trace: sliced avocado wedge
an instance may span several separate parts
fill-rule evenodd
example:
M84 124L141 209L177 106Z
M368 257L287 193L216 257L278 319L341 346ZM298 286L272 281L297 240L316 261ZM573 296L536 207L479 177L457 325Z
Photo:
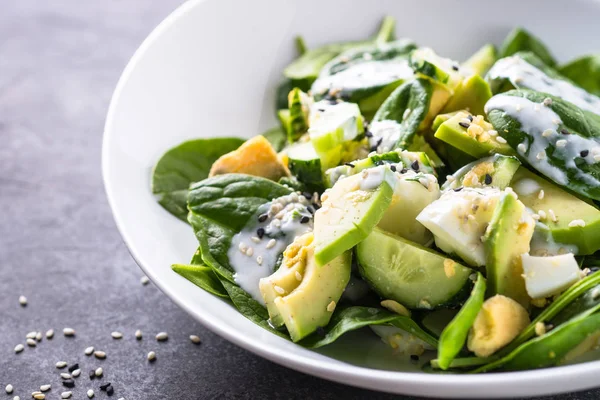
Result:
M315 250L315 258L319 266L323 265L350 249L369 235L372 230L380 221L392 200L395 184L397 179L389 166L384 165L366 170L362 173L339 180L331 189L322 195L322 206L315 214L314 220Z
M483 116L479 115L475 116L466 111L462 111L441 124L435 133L435 137L468 154L476 158L479 158L495 154L515 155L514 150L506 143L501 143L498 139L498 134L490 123L484 120Z
M495 62L497 57L495 45L491 44L486 44L475 53L467 60L461 65L462 71L467 71L471 73L476 74L483 77Z
M267 304L271 322L277 326L284 324L288 330L292 341L296 342L312 333L319 327L327 325L344 290L350 279L352 253L348 250L324 265L317 266L314 256L313 234L309 233L299 238L286 249L283 262L279 270L269 277L261 279L260 286L261 292Z
M563 244L576 246L578 255L587 255L592 254L600 249L600 211L594 206L585 202L551 182L531 172L523 167L519 167L510 185L519 196L519 200L527 207L539 214L539 210L543 211L544 218L540 218L540 222L545 225L551 234L554 243L548 243L548 246L559 248ZM573 226L570 222L579 220L584 221L584 226L577 225Z
M487 287L489 297L499 294L509 297L521 304L524 308L528 308L530 299L527 293L523 276L523 267L521 259L521 255L529 252L529 246L535 227L535 222L521 201L517 200L515 193L505 193L498 203L486 232L484 239L486 254L486 268L488 283Z
M466 110L475 115L483 115L486 102L492 97L492 92L488 83L478 74L474 74L460 82L455 89L454 94L443 108L442 113L446 113L459 110Z
M365 240L358 244L356 253L358 260L360 274L382 298L394 300L410 308L432 309L438 307L455 305L468 296L473 283L469 277L474 271L432 250L409 241L376 228Z
M521 165L518 159L514 157L495 154L495 155L481 159L466 165L458 170L449 178L446 181L442 187L443 190L454 189L461 187L480 187L489 186L504 189L508 187L515 174Z

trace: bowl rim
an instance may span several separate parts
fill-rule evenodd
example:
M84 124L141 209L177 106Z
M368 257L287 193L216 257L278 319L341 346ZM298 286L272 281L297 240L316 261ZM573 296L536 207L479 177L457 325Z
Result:
M285 367L325 379L349 385L375 390L413 395L421 394L412 386L418 381L418 388L430 385L442 386L450 390L457 390L463 393L448 393L444 396L460 397L464 398L478 395L465 392L472 385L521 385L542 387L531 392L531 396L563 393L575 390L583 390L595 387L594 379L600 371L600 361L593 361L572 365L554 367L545 369L472 375L450 374L430 374L422 372L406 372L369 368L341 362L317 363L312 359L299 354L283 354L236 330L230 329L225 321L202 314L201 310L190 307L180 299L180 294L171 290L162 282L154 277L152 271L140 261L139 252L132 234L124 222L121 211L115 201L115 187L109 175L110 153L111 143L114 137L113 131L114 119L122 91L138 63L158 38L181 18L191 10L210 0L187 0L159 23L143 41L132 56L121 74L111 98L103 131L101 165L104 187L116 226L133 259L161 291L180 307L210 330L230 342L266 359ZM576 376L591 383L587 385L577 384L576 388L566 387L560 391L544 388L543 384L553 380L565 381L567 376ZM410 384L403 390L396 390L391 385L401 388L403 384ZM502 392L498 395L490 392L490 398L505 396Z

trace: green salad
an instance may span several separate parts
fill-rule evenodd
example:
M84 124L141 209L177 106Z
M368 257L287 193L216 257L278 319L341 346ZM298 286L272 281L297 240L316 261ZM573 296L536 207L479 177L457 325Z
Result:
M377 335L399 356L419 360L424 370L471 373L542 368L574 361L600 344L600 242L600 56L586 56L560 66L540 40L521 28L514 29L499 48L487 43L466 61L457 62L411 40L394 38L394 19L385 17L377 33L365 40L308 48L303 39L297 38L298 58L286 67L276 97L277 127L250 139L222 138L190 140L166 151L153 170L152 190L163 208L190 225L200 245L189 263L172 265L173 271L237 308L241 314L270 332L309 348L326 346L348 332L364 327Z

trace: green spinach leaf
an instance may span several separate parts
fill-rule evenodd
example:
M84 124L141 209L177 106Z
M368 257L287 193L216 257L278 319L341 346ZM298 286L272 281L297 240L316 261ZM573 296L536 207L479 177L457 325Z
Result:
M286 143L286 132L280 127L276 127L267 131L262 134L270 143L276 152L281 151L285 147Z
M499 58L506 57L522 51L529 51L537 55L547 66L555 66L556 61L547 48L539 39L521 27L518 27L511 31L508 35L501 46L499 52Z
M597 55L589 55L577 58L564 65L559 68L559 73L571 80L584 89L593 94L600 96L600 55L596 54Z
M229 298L228 292L226 292L221 282L217 277L212 269L212 268L202 265L190 265L174 264L172 267L173 271L177 273L191 282L208 292L219 297Z
M185 221L187 216L187 210L186 201L189 184L207 178L212 165L220 156L236 149L245 141L237 138L216 138L214 139L199 139L187 141L167 151L159 160L153 169L152 178L152 192L158 196L158 202L168 211L177 217Z

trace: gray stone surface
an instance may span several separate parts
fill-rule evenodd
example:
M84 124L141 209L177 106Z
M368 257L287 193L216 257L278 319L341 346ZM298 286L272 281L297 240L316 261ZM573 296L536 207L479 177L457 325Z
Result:
M77 379L73 399L83 399L88 388L96 389L96 398L106 397L98 389L100 382L112 382L116 392L113 398L138 399L193 399L228 398L301 399L312 398L329 399L390 398L394 397L331 383L283 368L229 344L194 321L151 284L143 287L139 281L142 274L129 255L115 227L103 190L100 169L101 138L105 114L111 93L128 58L148 32L181 1L177 0L150 1L134 0L3 0L0 9L0 388L0 399L11 398L2 391L9 382L16 388L14 394L26 399L44 383L54 385L49 398L55 399L63 389L55 363L60 360L80 364L84 373ZM13 349L32 330L46 331L52 327L56 336L15 356ZM88 345L107 352L108 358L102 361L83 355ZM103 380L89 381L88 371L101 365L105 371ZM559 398L596 399L600 392L588 392ZM157 343L153 338L158 331L169 331L170 339L165 343ZM63 327L73 327L78 332L73 339L62 336ZM203 340L202 346L194 346L186 337L197 333ZM157 351L158 360L151 365L145 359L149 350ZM126 337L117 341L110 337L111 331L122 331ZM136 341L132 335L137 328L145 333L143 341ZM23 293L29 300L27 307L21 307L17 299Z

